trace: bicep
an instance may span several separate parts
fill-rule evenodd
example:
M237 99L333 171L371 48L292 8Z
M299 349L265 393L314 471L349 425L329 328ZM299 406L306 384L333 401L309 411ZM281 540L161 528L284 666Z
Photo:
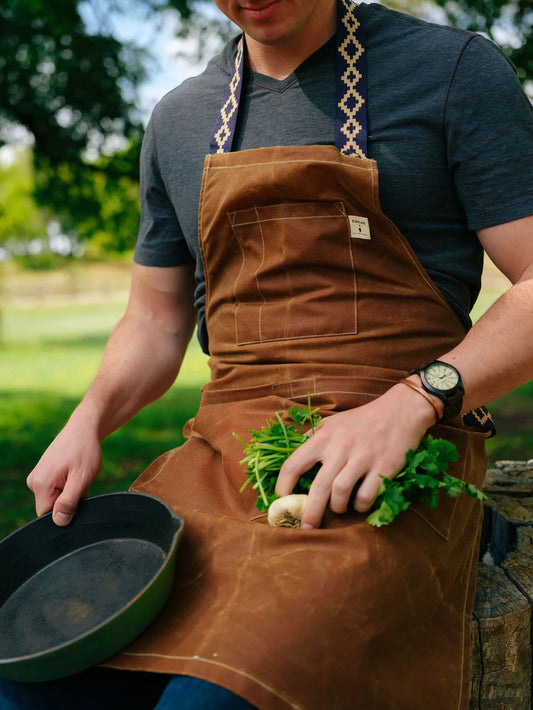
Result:
M533 278L533 214L510 222L479 230L477 233L484 250L500 271L513 283Z

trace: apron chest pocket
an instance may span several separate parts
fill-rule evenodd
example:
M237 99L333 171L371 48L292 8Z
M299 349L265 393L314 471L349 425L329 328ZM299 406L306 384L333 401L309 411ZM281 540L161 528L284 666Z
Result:
M350 227L344 204L340 202L325 202L282 203L251 208L228 213L229 224L241 258L232 260L226 275L234 284L233 301L237 345L281 340L357 334L357 291L354 241L350 234Z

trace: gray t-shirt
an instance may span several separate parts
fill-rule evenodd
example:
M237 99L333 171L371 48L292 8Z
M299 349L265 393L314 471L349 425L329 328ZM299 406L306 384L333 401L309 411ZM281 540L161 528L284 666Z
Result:
M479 293L483 256L475 231L533 214L533 110L517 79L513 67L494 44L479 35L431 24L375 4L364 5L367 42L369 156L378 162L380 199L383 211L409 240L420 261L468 328L470 324L469 313ZM233 67L235 39L211 62L200 76L189 79L165 96L154 110L145 135L141 160L141 191L142 215L134 261L150 266L174 266L189 262L197 263L195 301L199 311L198 337L206 353L209 346L204 317L205 287L198 244L197 213L203 163ZM335 41L334 37L298 67L293 74L281 81L247 70L233 150L280 145L335 144Z

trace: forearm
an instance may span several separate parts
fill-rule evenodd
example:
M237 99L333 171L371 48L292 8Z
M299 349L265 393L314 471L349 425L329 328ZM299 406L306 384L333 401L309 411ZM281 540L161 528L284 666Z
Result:
M170 331L154 318L144 313L126 313L112 334L106 347L99 370L82 401L72 414L70 424L81 423L95 432L100 442L130 419L145 406L163 395L173 383L179 371L194 325L192 317L183 319L181 327L175 331Z
M451 351L443 355L441 359L454 365L461 374L465 388L463 410L466 411L490 402L524 383L533 377L533 273L526 272L519 281L500 297L474 325L461 343Z

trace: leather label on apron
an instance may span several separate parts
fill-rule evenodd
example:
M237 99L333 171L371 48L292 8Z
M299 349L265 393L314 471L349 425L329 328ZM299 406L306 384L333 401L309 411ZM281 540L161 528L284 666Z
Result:
M369 222L368 218L352 215L348 215L348 217L350 228L350 234L351 238L356 238L370 240L371 238Z

